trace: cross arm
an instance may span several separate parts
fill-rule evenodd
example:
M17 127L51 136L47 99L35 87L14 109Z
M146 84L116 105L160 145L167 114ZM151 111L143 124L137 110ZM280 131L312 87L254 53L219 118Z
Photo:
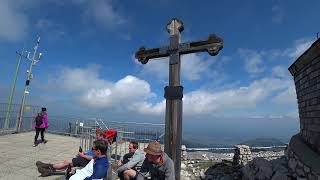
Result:
M219 52L223 47L223 40L215 35L210 35L207 40L192 42L187 43L183 43L179 45L179 50L180 54L187 54L197 52L201 52L206 51L212 56L214 56L218 54Z
M165 57L169 56L168 47L158 48L146 49L143 47L141 47L138 52L135 53L135 58L139 60L138 61L142 63L142 64L146 64L149 60L149 59Z

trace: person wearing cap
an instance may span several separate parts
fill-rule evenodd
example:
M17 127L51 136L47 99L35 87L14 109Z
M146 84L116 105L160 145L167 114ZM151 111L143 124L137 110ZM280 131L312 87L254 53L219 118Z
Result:
M34 140L34 145L33 145L34 147L38 145L38 139L37 141L40 131L41 133L41 139L43 143L45 143L48 141L44 139L44 133L46 128L47 130L48 126L48 118L47 114L46 109L45 107L42 107L41 112L37 114L37 117L35 119L34 127L36 131L36 134ZM42 119L42 121L39 125L36 121L36 120L39 117L43 118Z
M150 175L152 180L175 180L175 175L174 164L172 160L166 153L162 151L161 145L159 142L155 141L150 143L149 144L144 150L146 153L146 158L143 163L139 173L137 177L137 180L143 180Z

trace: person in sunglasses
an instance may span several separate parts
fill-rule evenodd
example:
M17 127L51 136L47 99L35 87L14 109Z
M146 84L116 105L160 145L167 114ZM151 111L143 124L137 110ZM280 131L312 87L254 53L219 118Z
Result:
M62 173L57 171L60 170L64 171L69 167L85 167L93 158L93 152L91 149L85 152L79 151L79 154L75 157L74 158L65 160L62 162L52 164L50 163L44 163L40 161L37 161L36 164L37 167L39 172L40 172L42 177L50 176L53 175ZM97 140L104 140L106 137L106 135L104 131L97 131Z
M79 170L77 170L75 174L70 177L69 180L84 180L101 179L101 180L107 176L108 168L109 168L109 164L108 160L106 156L108 145L106 141L104 140L97 140L93 142L93 148L92 146L93 156L94 158L83 168Z

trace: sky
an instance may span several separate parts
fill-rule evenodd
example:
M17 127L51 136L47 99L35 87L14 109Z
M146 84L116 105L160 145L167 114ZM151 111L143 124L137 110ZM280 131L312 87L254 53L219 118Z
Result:
M101 117L114 121L130 121L164 123L165 101L163 97L163 89L168 83L168 58L153 60L142 66L134 57L135 52L141 47L151 48L169 45L169 35L164 27L174 16L184 22L184 30L181 34L182 42L205 40L212 33L223 39L224 46L217 56L210 56L205 52L181 56L181 82L184 88L183 109L183 130L185 134L198 132L208 136L227 137L244 136L253 137L264 136L288 138L298 132L299 126L297 103L294 82L287 68L317 39L320 28L318 21L318 9L320 1L312 0L308 1L286 0L258 1L251 0L237 1L178 1L161 0L157 1L143 0L130 1L96 0L72 0L68 1L52 0L25 0L0 0L0 65L1 71L0 102L8 102L9 91L12 86L15 69L18 61L16 51L28 50L32 52L37 34L41 37L39 51L44 55L33 69L33 77L27 97L27 104L46 106L49 114L84 117ZM23 89L30 61L23 59L21 64L14 96L14 103L21 103Z

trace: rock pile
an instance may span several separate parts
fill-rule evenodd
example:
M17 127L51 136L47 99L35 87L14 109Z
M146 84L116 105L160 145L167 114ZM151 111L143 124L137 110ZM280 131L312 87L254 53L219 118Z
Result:
M181 152L182 160L185 161L187 160L187 150L185 145L182 145L181 148Z
M204 169L201 168L201 162L199 161L182 161L181 164L181 179L184 180L193 180L200 179L198 178L202 175L200 174L204 174Z
M247 164L247 162L252 160L252 156L251 154L250 147L245 145L235 145L235 151L233 159L233 165L235 166L242 165L240 166Z

